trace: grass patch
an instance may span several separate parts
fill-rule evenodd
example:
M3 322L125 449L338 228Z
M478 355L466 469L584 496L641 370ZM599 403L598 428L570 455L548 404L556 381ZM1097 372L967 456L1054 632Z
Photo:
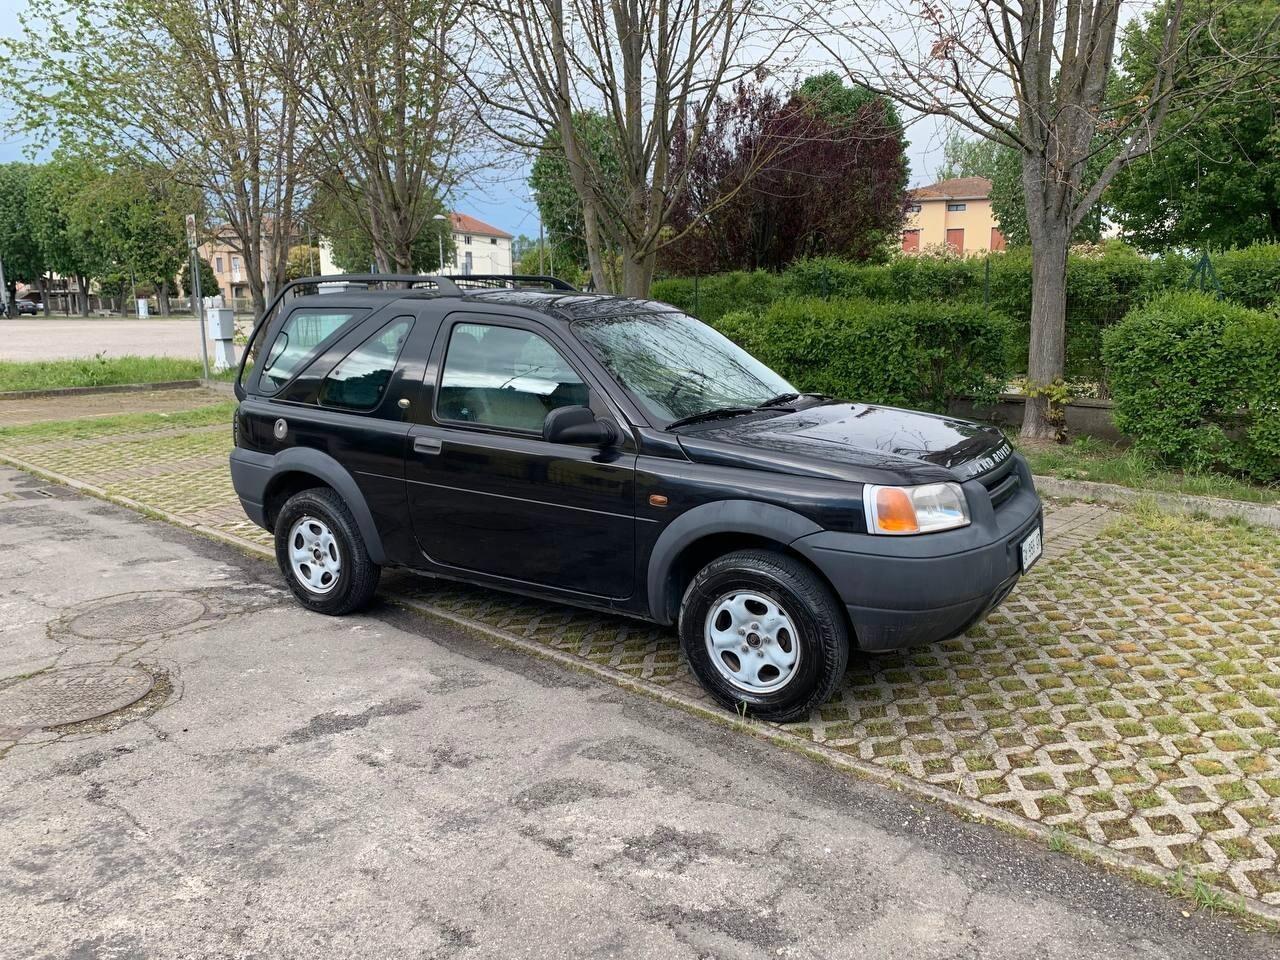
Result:
M100 353L92 357L76 359L26 362L0 361L0 392L117 385L199 379L204 375L201 361L197 359L128 356L112 357ZM212 374L215 379L232 379L235 370Z
M1208 471L1186 471L1164 466L1149 455L1132 448L1124 448L1090 437L1081 437L1065 445L1047 446L1028 446L1020 449L1029 462L1033 473L1071 480L1083 480L1114 484L1143 490L1213 497L1261 503L1280 502L1280 484L1255 484L1224 473Z
M113 434L183 427L198 427L225 423L230 438L232 414L237 405L234 401L226 401L187 411L168 413L134 413L77 420L41 422L4 428L0 428L0 441L6 440L83 439Z

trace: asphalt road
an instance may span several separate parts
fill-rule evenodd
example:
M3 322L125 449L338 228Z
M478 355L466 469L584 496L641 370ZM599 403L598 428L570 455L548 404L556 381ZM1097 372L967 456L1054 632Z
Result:
M109 358L130 355L199 359L200 355L199 337L194 319L189 316L171 319L97 319L55 318L0 318L0 361L28 361L83 358L105 353ZM250 324L247 318L240 323L246 327ZM212 340L208 346L212 358Z
M123 509L66 493L46 498L42 483L0 467L0 678L91 663L142 664L161 679L158 691L115 718L27 736L0 757L0 958L217 957L469 958L490 957L1138 958L1275 956L1276 941L1222 916L1182 915L1188 905L1025 841L863 783L739 733L389 606L340 621L305 613L284 594L273 567Z

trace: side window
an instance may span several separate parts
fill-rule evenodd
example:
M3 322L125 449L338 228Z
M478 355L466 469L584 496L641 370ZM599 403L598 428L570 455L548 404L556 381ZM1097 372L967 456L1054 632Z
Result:
M357 312L345 312L314 310L297 310L287 317L266 355L261 367L260 386L266 390L278 390L297 370L304 359L318 346L330 336L357 316Z
M447 350L437 402L438 418L539 433L548 412L562 406L589 404L589 388L556 349L543 337L525 330L480 324L458 324L453 328Z
M380 329L337 364L322 383L318 399L322 405L357 410L371 410L381 401L404 343L413 325L413 318L403 317L395 320Z

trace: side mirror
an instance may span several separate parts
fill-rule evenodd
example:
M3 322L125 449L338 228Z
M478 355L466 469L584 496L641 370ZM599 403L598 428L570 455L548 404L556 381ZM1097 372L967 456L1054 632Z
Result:
M543 439L548 442L580 445L609 446L617 441L617 431L613 424L607 421L598 420L590 409L584 406L564 406L551 411L545 418L542 433Z

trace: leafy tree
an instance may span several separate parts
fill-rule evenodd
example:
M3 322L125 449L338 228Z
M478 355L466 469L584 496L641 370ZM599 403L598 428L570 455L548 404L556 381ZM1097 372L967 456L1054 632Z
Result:
M202 297L216 296L221 293L217 275L206 258L197 255L198 267ZM189 256L181 269L178 276L179 283L189 298L194 293L190 280Z
M1173 247L1232 247L1280 239L1280 63L1273 57L1259 73L1232 85L1226 95L1202 111L1193 103L1171 114L1167 124L1177 132L1155 153L1140 159L1117 177L1108 194L1114 218L1127 238L1143 249L1157 251ZM1244 46L1280 14L1280 0L1240 0L1221 11L1217 39L1232 49ZM1122 42L1122 56L1133 87L1148 83L1153 72L1151 35L1158 27L1150 15L1132 22ZM1192 56L1213 56L1211 41L1203 36L1195 38ZM1192 12L1194 20L1204 19L1204 1Z
M286 271L286 279L290 280L317 275L319 272L320 252L318 247L306 244L300 244L292 247L289 252Z
M559 132L554 130L544 138L531 169L529 181L549 243L562 258L567 257L580 268L590 268L582 198L577 191ZM598 170L600 176L617 180L620 176L619 163L615 148L615 135L610 121L597 111L583 111L574 115L573 122L576 138L582 149L590 153L592 170ZM598 243L602 265L605 269L619 257L618 237L622 227L617 220L601 212L597 216Z
M530 275L539 274L552 275L580 287L588 283L590 275L582 263L567 249L568 245L544 244L541 250L537 241L533 241L531 246L526 246L520 253L515 263L515 272Z
M105 276L110 268L110 257L104 247L102 235L94 218L84 216L82 198L92 196L105 175L101 166L85 157L72 155L60 149L50 161L35 168L32 182L31 219L49 270L75 280L78 288L77 309L83 317L89 313L88 291L90 280Z
M334 264L346 273L364 273L380 266L368 227L354 212L350 203L339 201L334 195L333 188L323 185L317 188L315 198L308 212L308 218L318 234L329 243ZM423 207L433 212L412 244L408 264L396 267L416 273L432 273L441 269L440 250L442 242L445 264L453 261L456 252L449 220L434 220L435 212L447 216L442 200L432 195L421 202Z
M861 87L844 85L836 74L828 73L809 78L786 99L756 84L738 84L732 96L719 98L705 137L697 142L677 141L675 165L687 164L682 152L692 149L687 186L672 216L672 228L681 235L664 250L664 263L675 270L704 272L758 268L779 269L798 257L831 254L864 260L880 252L901 227L907 171L902 124L890 102Z
M15 299L17 282L43 282L46 266L40 241L31 221L30 210L32 201L34 168L29 164L16 162L0 165L0 260L3 264L6 289L0 292L0 302L7 305Z

